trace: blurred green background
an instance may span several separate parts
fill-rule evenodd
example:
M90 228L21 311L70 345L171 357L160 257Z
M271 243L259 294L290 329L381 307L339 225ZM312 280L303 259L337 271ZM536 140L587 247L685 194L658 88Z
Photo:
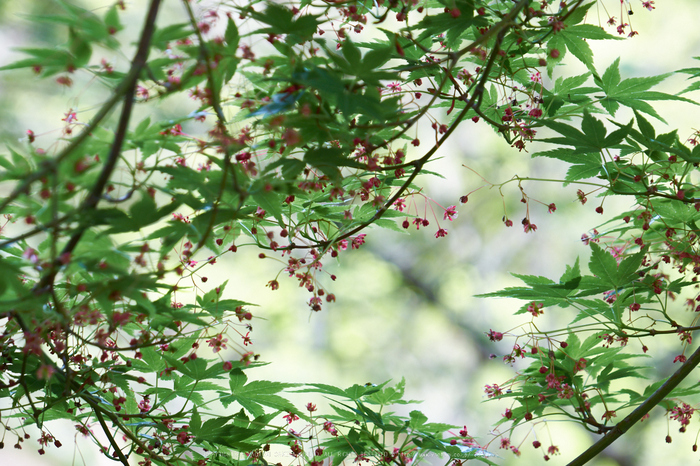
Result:
M253 349L272 364L251 371L248 376L288 382L319 382L342 386L406 378L406 398L424 400L420 405L402 407L402 413L419 408L433 421L463 425L483 444L489 443L491 426L509 405L506 401L484 403L483 385L503 382L515 374L500 358L512 348L513 338L491 344L485 334L488 330L509 331L528 321L512 315L520 304L512 300L478 299L472 296L519 283L508 273L539 274L557 278L578 255L585 265L589 253L579 237L606 219L593 212L600 201L591 197L585 207L576 202L576 186L564 188L555 183L523 182L527 195L546 204L556 202L557 212L549 215L545 206L531 202L530 214L539 231L525 235L519 223L525 212L516 183L506 185L504 202L496 189L483 188L470 196L467 205L459 205L458 198L484 184L465 164L491 182L500 183L516 175L547 178L563 178L567 166L554 160L534 159L508 146L484 125L467 122L439 153L442 158L428 167L446 178L423 178L424 194L445 207L458 204L459 217L447 226L438 207L433 206L449 236L435 240L435 221L427 230L404 235L376 229L367 231L367 244L359 250L343 253L339 264L326 263L324 267L339 278L321 282L337 296L337 304L327 305L321 313L311 313L305 302L309 295L282 274L278 292L264 287L283 267L277 260L260 260L253 248L244 248L208 273L212 287L227 278L230 297L260 304L255 311ZM696 23L700 15L700 3L694 0L659 2L651 13L634 0L634 27L641 34L632 40L592 45L597 66L602 70L620 55L623 77L654 75L699 64L690 57L700 54L700 33ZM89 76L74 76L75 86L65 90L50 80L40 81L29 71L0 72L0 139L16 145L30 127L36 133L60 132L64 112L98 100L104 89L90 83ZM663 442L669 425L658 407L649 421L637 426L590 465L600 466L662 464L680 464L698 457L691 450L697 430L695 421L684 436L676 433L677 425L670 425L673 444ZM543 464L542 451L530 446L537 437L545 447L553 443L563 454L553 457L549 464L566 464L596 439L573 424L554 421L517 429L512 437L513 445L522 442L520 459L493 444L499 465ZM0 1L0 66L20 58L11 48L64 42L66 31L46 25L36 29L23 15L59 11L57 4L50 0ZM26 465L110 464L82 440L75 450L71 442L76 432L67 424L65 432L53 431L65 446L39 458L32 438L22 451L12 450L9 440L0 455L0 464L23 461ZM682 136L700 126L700 111L689 105L663 103L657 109ZM139 14L146 2L130 2L122 20L129 27L119 34L126 44L136 40L142 20ZM658 374L648 373L652 381L671 371L669 353L659 342L648 342ZM543 329L564 326L571 317L566 310L547 309L538 322ZM161 116L186 114L194 109L191 102L174 100L155 110ZM178 1L166 0L160 24L174 22L183 12ZM683 77L671 77L660 89L673 94L684 88ZM93 55L123 66L129 57L109 52ZM605 201L606 214L629 206L627 200ZM112 2L96 0L75 3L98 11ZM570 62L559 72L580 74L585 71L580 63ZM503 201L516 226L509 229L502 224ZM619 18L619 1L611 0L603 3ZM419 129L419 137L428 142L433 136L430 128ZM606 21L605 10L590 10ZM621 112L616 120L628 121L630 117ZM302 402L321 400L298 398Z

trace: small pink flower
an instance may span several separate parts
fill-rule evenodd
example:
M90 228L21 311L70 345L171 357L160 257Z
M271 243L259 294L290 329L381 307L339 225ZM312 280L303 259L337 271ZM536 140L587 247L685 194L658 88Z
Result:
M139 410L141 413L145 413L149 411L151 408L150 402L149 398L146 397L141 400L138 405Z
M64 121L68 124L78 121L76 113L71 108L68 113L65 113L65 117L61 120Z
M393 92L401 92L402 90L400 83L396 82L393 82L387 85L387 87Z
M496 342L497 341L501 341L503 337L503 333L494 331L491 329L487 334L488 338L489 336L490 341Z
M624 29L629 25L628 23L625 23L618 25L616 29L618 34L620 35L624 35L625 33Z
M683 402L680 406L675 406L671 411L670 418L674 420L678 420L682 426L688 425L693 414L695 409Z
M37 377L40 379L45 380L49 380L53 375L56 371L56 370L53 365L46 364L42 364L37 371Z
M291 128L287 128L281 137L285 142L286 146L293 146L302 142L301 137L298 132Z
M73 82L71 78L67 76L60 76L60 77L56 79L56 82L61 85L68 87L72 86Z
M186 431L182 431L177 434L177 440L180 444L184 445L185 444L189 441L189 437Z
M543 309L543 303L537 303L533 301L529 304L527 308L527 312L531 313L534 317L536 317L542 314L543 314L542 307Z
M484 390L488 397L488 398L492 398L497 397L503 394L503 391L501 387L500 387L496 384L492 385L485 385L485 389ZM460 433L461 435L461 430Z
M148 89L142 86L137 86L136 95L146 100L149 98L149 93Z
M525 233L537 231L537 226L528 222L528 223L524 225L524 231Z
M582 190L578 189L577 194L578 199L581 203L581 205L583 205L587 202L587 198L585 194Z
M22 255L23 258L28 260L33 264L37 264L39 263L39 259L36 250L32 248L26 248Z
M538 118L542 116L543 114L542 110L538 108L533 108L528 114L528 115L534 118Z
M218 334L213 338L205 341L210 344L208 345L213 348L213 352L216 353L222 350L227 348L226 342L229 340L225 338L224 339L222 334Z
M352 240L352 243L351 248L354 249L359 249L360 246L365 243L365 240L366 234L360 234Z
M455 205L448 207L445 211L443 216L445 220L453 221L457 216L456 207Z

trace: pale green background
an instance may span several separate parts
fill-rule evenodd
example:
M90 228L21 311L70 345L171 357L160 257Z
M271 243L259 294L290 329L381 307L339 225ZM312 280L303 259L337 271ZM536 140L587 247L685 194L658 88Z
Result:
M327 267L339 276L336 283L323 282L339 299L318 314L310 314L305 302L310 296L282 275L280 291L272 292L264 286L281 269L278 262L257 259L257 250L242 248L231 261L221 261L218 269L207 273L212 286L228 278L230 297L258 303L253 335L255 351L272 364L248 374L273 380L344 385L407 378L407 398L424 400L423 404L403 410L420 409L433 421L463 425L483 443L489 442L489 428L509 404L484 402L483 385L503 382L514 373L499 360L514 340L491 344L483 333L492 328L503 332L528 320L511 316L519 304L512 300L476 299L472 295L519 283L507 273L542 274L555 279L579 255L584 263L589 253L578 238L603 219L593 212L598 200L591 198L584 208L575 202L576 186L563 189L555 184L525 183L526 194L545 203L556 202L558 211L550 216L543 205L531 204L531 219L538 227L537 233L524 234L518 224L525 213L515 184L505 189L508 212L516 225L512 230L503 227L501 198L496 191L483 189L470 196L469 203L460 207L458 220L448 225L449 237L435 240L433 219L426 233L401 234L376 230L368 230L367 243L361 250L344 253L340 265ZM699 2L660 0L651 14L634 1L634 26L641 34L633 40L602 44L593 43L596 65L602 70L619 55L623 77L657 74L700 64L689 57L700 54ZM456 204L459 197L483 184L476 175L461 166L466 164L493 182L503 182L514 175L562 178L567 166L559 162L530 158L506 145L484 125L466 122L429 168L445 175L446 179L425 179L425 193L444 206ZM89 102L99 88L93 85L80 100L71 100L85 83L77 76L75 88L62 90L51 81L36 80L29 71L0 73L0 137L15 145L29 127L37 133L62 128L61 118L68 108ZM697 420L684 436L677 433L677 422L670 426L674 441L670 446L664 442L667 426L659 408L651 421L636 427L592 464L597 466L663 464L678 464L699 458L690 451L697 431ZM9 48L65 41L65 33L48 28L37 30L18 14L28 12L43 13L56 8L51 1L0 2L0 65L18 58ZM34 437L21 453L13 449L9 435L0 456L0 464L63 465L84 464L114 464L95 456L87 444L80 447L83 457L73 451L73 432L70 425L66 432L53 431L65 446L39 458ZM565 464L595 440L572 423L549 422L548 429L562 453L547 464ZM659 104L659 111L683 136L700 127L699 110L689 105ZM498 464L543 464L541 452L532 449L533 433L521 426L512 437L514 444L524 440L521 459L493 445L492 450L502 456ZM654 341L648 342L660 373L669 374L671 352ZM547 309L541 327L564 325L571 317L566 311ZM161 21L173 20L182 11L179 2L168 0ZM193 110L187 103L172 102L160 116ZM674 93L686 86L681 78L672 78L661 89ZM142 19L134 15L126 34L136 40ZM546 428L541 425L533 430L545 447L550 444ZM562 72L584 72L580 63L570 63ZM612 0L605 3L619 18L619 1ZM433 137L429 127L419 133L426 143ZM606 212L614 212L614 202L606 200ZM97 8L110 2L95 1L87 3ZM126 14L135 14L134 1ZM121 58L107 53L112 62ZM319 399L299 398L303 403ZM490 361L492 352L500 357Z

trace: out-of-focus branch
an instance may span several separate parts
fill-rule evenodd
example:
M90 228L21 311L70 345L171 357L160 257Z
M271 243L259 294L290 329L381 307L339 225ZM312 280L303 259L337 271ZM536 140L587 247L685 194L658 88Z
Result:
M155 30L155 20L162 0L152 0L150 5L136 53L132 62L131 68L123 83L123 101L122 110L114 140L107 159L97 180L83 202L77 209L83 215L96 207L107 184L116 166L128 128L129 120L133 109L134 97L139 76L146 63L150 49L151 39ZM34 292L40 294L51 287L61 265L60 258L56 258L46 274L34 287ZM61 252L61 256L72 253L84 233L90 225L83 223L70 238Z

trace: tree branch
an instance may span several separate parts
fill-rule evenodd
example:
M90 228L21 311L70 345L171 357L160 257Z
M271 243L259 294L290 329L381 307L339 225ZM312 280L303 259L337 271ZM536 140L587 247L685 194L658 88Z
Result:
M135 56L129 73L123 82L124 90L122 110L113 142L107 159L97 180L83 202L76 210L82 213L94 209L97 205L104 189L116 166L128 128L129 121L133 107L134 97L139 76L146 63L150 49L151 38L155 30L155 20L162 0L152 0L149 9ZM60 258L55 258L47 273L35 286L33 290L36 294L41 294L51 287L58 271L62 264ZM76 247L85 231L89 228L90 224L81 224L67 242L60 255L70 254Z
M698 348L682 366L672 375L668 379L665 383L631 413L621 421L608 433L566 466L582 466L598 455L606 448L625 433L654 407L669 395L671 391L679 385L695 368L700 362L700 348Z

